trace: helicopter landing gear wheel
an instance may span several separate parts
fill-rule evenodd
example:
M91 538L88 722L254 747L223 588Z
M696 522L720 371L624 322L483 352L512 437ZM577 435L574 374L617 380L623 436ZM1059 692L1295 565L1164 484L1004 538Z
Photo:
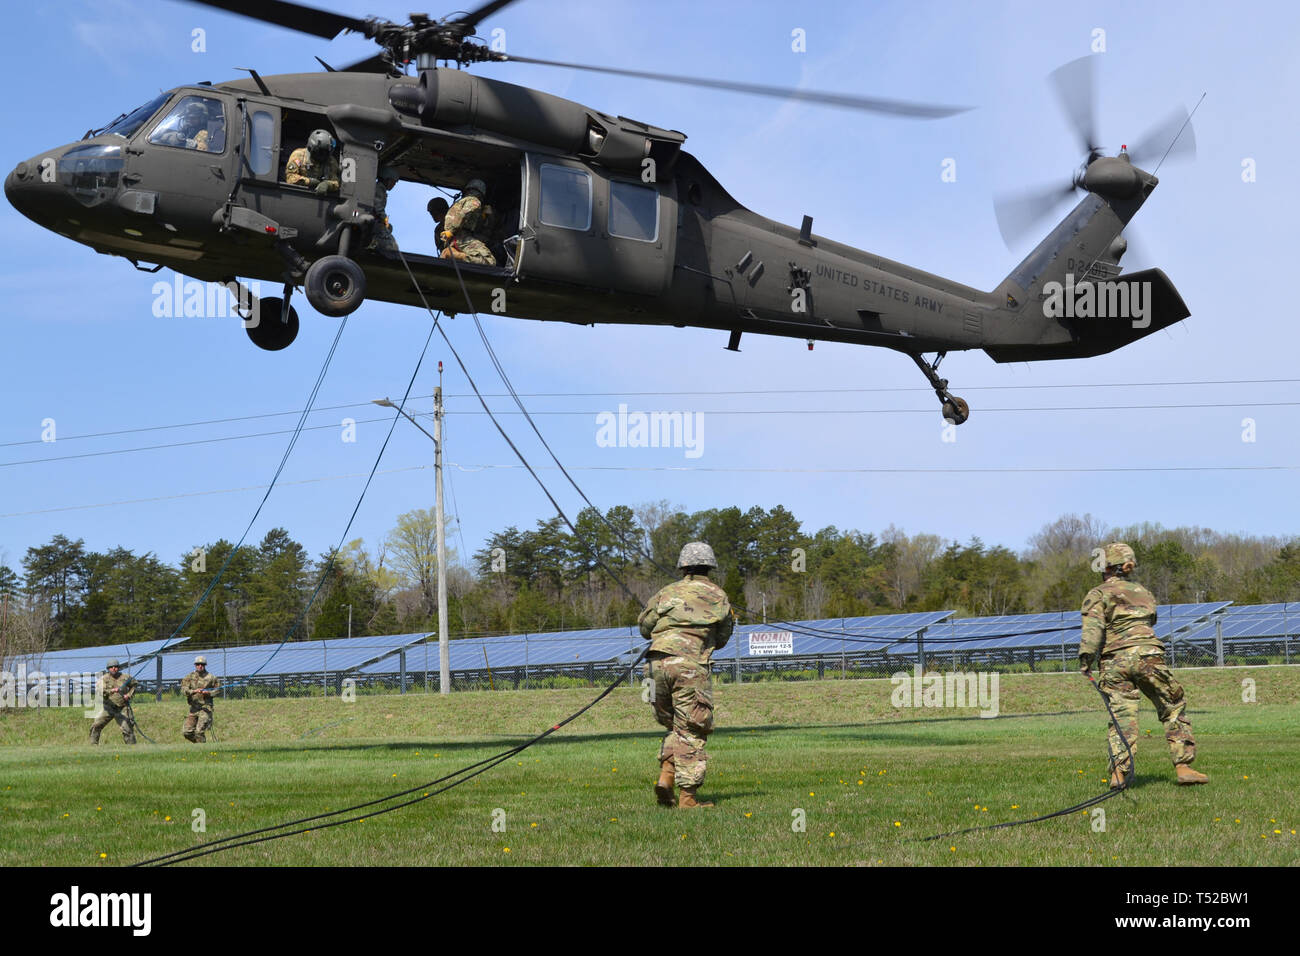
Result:
M945 421L955 425L963 424L969 417L969 407L965 400L955 396L949 401L945 401L942 406L942 414Z
M359 265L349 258L339 255L331 255L322 258L313 263L307 271L305 278L305 294L308 300L317 311L328 316L339 317L352 314L365 300L366 282L365 275Z
M295 309L289 304L286 315L285 300L279 298L261 298L258 304L257 323L253 325L246 325L245 330L249 338L258 348L269 351L279 351L289 346L297 336L299 329L299 320Z
M968 420L970 412L966 401L951 394L948 390L948 380L939 377L937 370L940 363L946 355L946 352L939 352L932 363L926 361L919 353L908 353L927 378L941 403L943 419L951 424L959 425Z

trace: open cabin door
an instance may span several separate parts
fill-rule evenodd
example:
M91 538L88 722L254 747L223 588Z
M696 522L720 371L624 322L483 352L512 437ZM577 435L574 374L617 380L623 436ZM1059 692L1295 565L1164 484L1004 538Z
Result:
M676 234L676 202L674 181L647 184L632 174L622 174L570 159L530 153L526 155L522 241L518 254L518 271L521 276L557 280L614 292L659 295L671 280Z

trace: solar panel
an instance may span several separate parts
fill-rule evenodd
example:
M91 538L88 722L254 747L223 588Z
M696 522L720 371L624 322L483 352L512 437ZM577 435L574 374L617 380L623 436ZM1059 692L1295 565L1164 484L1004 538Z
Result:
M189 639L180 638L175 640L160 639L148 641L47 651L41 654L14 656L11 670L22 664L29 673L40 670L45 673L73 672L98 673L103 671L108 660L119 659L127 671L134 672L140 662L155 654L164 647L174 647Z
M200 651L208 660L208 671L222 678L236 678L253 676L268 677L304 673L335 673L354 669L363 664L396 653L403 647L417 643L427 637L427 632L413 634L373 636L275 644L246 645ZM165 681L178 680L192 671L195 653L163 654L163 677Z

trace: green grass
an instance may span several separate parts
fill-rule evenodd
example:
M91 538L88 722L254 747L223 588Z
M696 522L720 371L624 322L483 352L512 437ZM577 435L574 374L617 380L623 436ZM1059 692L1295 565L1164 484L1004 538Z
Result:
M623 688L544 743L460 787L395 813L204 858L223 865L816 864L845 865L1286 865L1300 860L1300 815L1294 795L1300 782L1300 668L1181 670L1198 742L1198 767L1211 775L1209 786L1177 789L1159 726L1145 702L1135 790L1105 803L1107 830L1095 833L1089 814L924 843L916 837L1036 815L1079 801L1105 789L1105 716L1096 693L1077 675L1006 675L1001 680L1001 717L981 720L974 711L894 709L888 680L715 685L718 724L704 793L719 804L711 811L660 810L651 793L659 735L638 688ZM143 701L136 707L142 727L162 745L127 748L111 724L99 749L84 743L88 722L76 709L0 713L0 865L121 865L237 832L368 800L429 781L543 729L592 699L593 689L356 698L218 701L218 742L200 748L180 740L181 705ZM1256 681L1258 703L1242 703L1242 679ZM206 811L207 834L190 831L193 809ZM496 809L505 810L505 832L491 829ZM794 832L795 810L802 810L807 830Z

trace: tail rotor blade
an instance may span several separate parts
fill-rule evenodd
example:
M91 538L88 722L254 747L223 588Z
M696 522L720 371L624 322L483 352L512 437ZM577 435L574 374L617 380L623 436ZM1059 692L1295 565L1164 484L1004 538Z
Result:
M1128 150L1131 161L1144 169L1156 167L1166 160L1186 160L1194 158L1196 154L1195 136L1187 110L1180 106L1159 123L1147 131Z
M1064 187L1054 185L996 197L994 203L995 213L1004 242L1010 247L1022 237L1033 229L1065 200L1071 196L1075 188L1072 183Z
M1074 60L1053 71L1049 78L1063 110L1084 152L1091 158L1099 147L1097 131L1095 101L1096 103L1095 56L1090 55Z

